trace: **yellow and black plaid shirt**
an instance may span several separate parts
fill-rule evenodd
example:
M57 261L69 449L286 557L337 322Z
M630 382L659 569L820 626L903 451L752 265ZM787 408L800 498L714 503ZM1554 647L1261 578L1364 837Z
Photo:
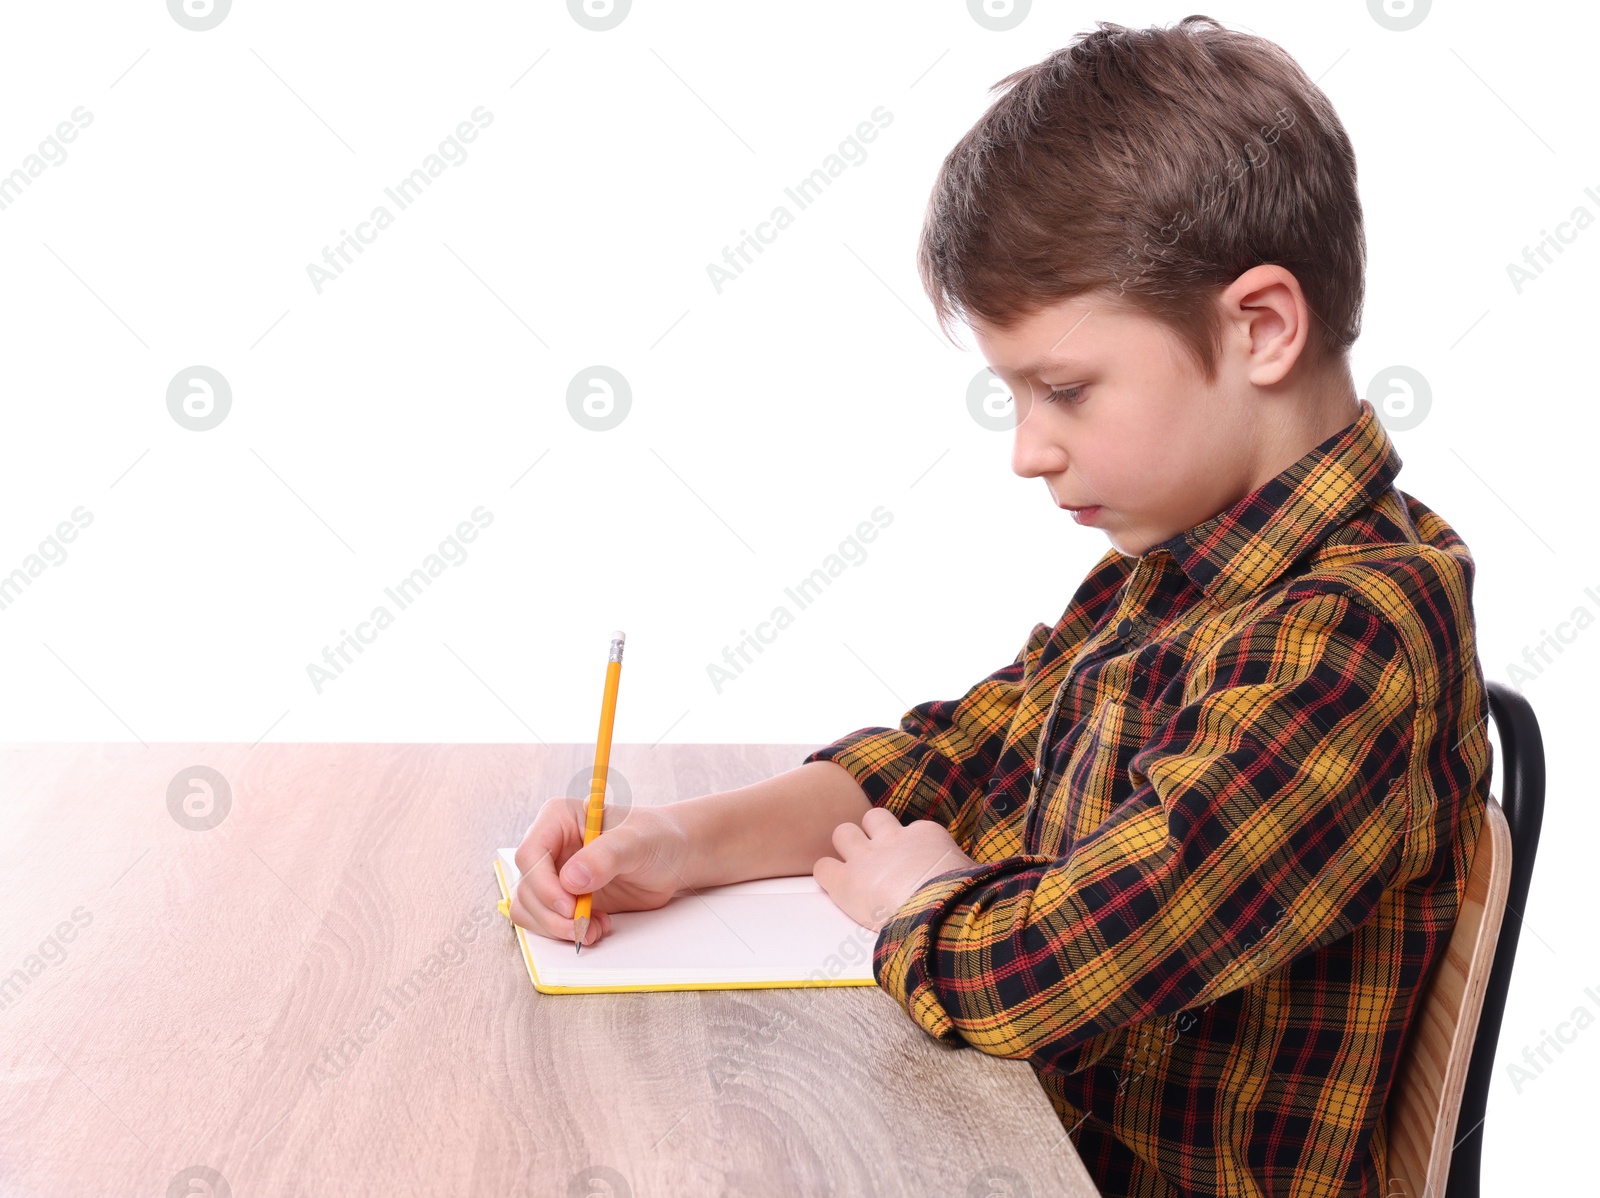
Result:
M893 728L865 727L804 758L835 761L899 819L942 823L977 864L930 878L879 932L874 976L931 1035L1032 1064L1083 1160L1105 1195L1386 1195L1385 1099L1429 969L1443 951L1459 908L1489 789L1491 756L1471 600L1474 565L1466 545L1440 516L1393 485L1401 460L1367 401L1358 419L1229 509L1133 558L1108 550L1053 628L1038 623L1015 659L955 699L918 704ZM1052 704L1058 704L1049 743L1040 745Z

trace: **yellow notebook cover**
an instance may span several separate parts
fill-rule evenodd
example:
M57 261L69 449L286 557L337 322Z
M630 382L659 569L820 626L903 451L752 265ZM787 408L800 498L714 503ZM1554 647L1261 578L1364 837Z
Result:
M762 879L681 893L656 911L613 913L611 933L577 954L571 941L558 941L512 924L532 983L538 992L552 994L614 993L677 990L875 985L871 962L877 934L849 919L808 874L799 877ZM512 848L500 848L492 864L505 904L520 878Z

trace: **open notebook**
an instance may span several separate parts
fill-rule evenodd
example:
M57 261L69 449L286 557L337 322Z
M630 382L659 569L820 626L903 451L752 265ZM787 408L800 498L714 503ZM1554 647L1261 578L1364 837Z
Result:
M588 993L691 989L762 988L875 984L871 962L876 935L843 913L809 875L755 880L681 893L656 911L613 913L611 933L576 954L572 941L557 941L513 924L533 986L542 993ZM520 877L512 848L500 848L493 864L503 898L508 900Z

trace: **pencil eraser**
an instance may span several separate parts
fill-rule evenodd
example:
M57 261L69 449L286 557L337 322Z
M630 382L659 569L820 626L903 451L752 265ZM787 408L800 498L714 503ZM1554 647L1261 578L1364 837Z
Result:
M625 635L623 631L619 630L615 630L612 634L612 639L615 641L621 641L625 640Z

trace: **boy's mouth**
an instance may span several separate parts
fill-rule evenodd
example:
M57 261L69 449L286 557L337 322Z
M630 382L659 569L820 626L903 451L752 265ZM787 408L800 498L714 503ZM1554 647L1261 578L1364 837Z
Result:
M1074 506L1064 505L1078 524L1091 524L1101 510L1101 505Z

